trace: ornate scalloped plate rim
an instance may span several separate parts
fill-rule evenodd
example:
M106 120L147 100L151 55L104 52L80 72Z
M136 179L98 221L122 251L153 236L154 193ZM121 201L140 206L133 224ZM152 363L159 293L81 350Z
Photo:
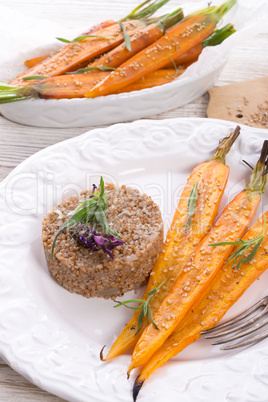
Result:
M176 123L181 126L190 122L197 128L203 124L210 124L221 127L221 126L228 127L233 126L233 123L227 121L196 118L178 118L180 119L158 120L160 121L147 120L135 121L137 122L122 124L117 124L110 127L95 129L77 137L72 138L42 150L31 156L14 169L10 175L0 183L0 193L4 190L9 178L26 168L29 163L37 161L41 155L49 155L53 151L57 149L60 150L63 145L72 143L74 144L82 142L87 137L96 135L101 132L112 132L122 126L128 130L134 128L140 124L143 124L143 126L150 125L161 128L162 125ZM54 394L72 401L81 401L84 397L81 390L81 396L79 396L79 390L76 388L77 384L70 384L62 383L58 384L56 380L52 381L45 376L44 373L36 371L34 376L32 365L25 360L21 365L17 364L18 357L13 349L11 344L4 344L0 342L0 349L1 357L13 368L36 385ZM244 126L244 129L252 133L256 131L265 137L267 134L267 130L256 129L257 130ZM248 358L254 354L254 347L245 353L247 358ZM189 137L189 133L187 131L181 138L186 139ZM261 346L260 348L256 348L257 352L264 350ZM267 354L268 356L268 348L265 348ZM1 270L0 272L0 280L1 278ZM2 265L2 270L4 269Z

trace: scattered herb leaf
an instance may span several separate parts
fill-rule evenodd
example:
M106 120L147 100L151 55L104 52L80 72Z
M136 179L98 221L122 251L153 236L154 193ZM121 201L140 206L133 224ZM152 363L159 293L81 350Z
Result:
M124 35L125 44L127 49L127 50L131 51L131 49L132 51L130 38L127 32L125 27L122 22L118 22L119 25Z
M47 76L26 76L28 77L24 77L21 79L25 81L30 80L42 80L48 78Z
M72 40L65 39L65 38L56 37L56 39L62 42L66 43L70 43L79 42L87 38L94 37L92 38L97 38L110 40L110 38L108 37L96 35L84 35L79 37L78 37Z
M95 70L106 71L115 71L116 69L117 68L102 66L97 66L95 67L90 67L82 68L72 72L66 72L66 74L78 74L83 73L89 71Z
M169 54L169 58L173 65L176 72L177 72L177 66L175 62L171 57Z
M216 246L233 245L237 245L241 246L236 249L236 251L226 260L228 261L232 259L234 259L234 264L233 262L232 268L236 267L236 263L237 265L237 269L239 269L240 265L244 263L249 262L255 255L262 242L266 232L266 216L264 216L263 225L263 233L260 235L254 238L249 240L245 240L239 239L237 241L233 242L223 242L211 244L209 245L214 247ZM250 253L245 257L246 252L253 246L254 246Z
M151 322L155 328L155 329L159 329L158 328L153 319L150 303L154 294L161 288L166 281L166 278L159 286L153 289L149 292L147 294L148 297L147 300L139 299L133 299L121 302L119 302L113 307L118 307L123 305L128 308L130 309L137 310L141 310L138 320L138 328L135 334L136 336L139 331L140 331L144 317L146 317L148 324ZM134 302L141 303L140 305L136 306L128 306L129 303L133 303Z
M189 228L191 224L191 220L193 215L194 215L197 199L198 193L198 182L196 182L193 187L190 194L188 202L188 219L185 226L185 234Z

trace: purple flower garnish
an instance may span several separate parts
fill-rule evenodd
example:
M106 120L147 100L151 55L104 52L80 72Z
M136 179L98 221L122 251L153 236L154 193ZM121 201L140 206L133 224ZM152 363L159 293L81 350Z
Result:
M113 259L115 259L111 251L116 247L125 243L121 240L112 235L102 234L93 229L88 225L84 223L79 222L72 226L69 231L72 237L76 240L78 244L85 248L90 249L94 251L98 251L101 250L107 254Z
M91 199L93 197L95 192L97 188L97 187L94 183L92 186L92 192L90 196Z

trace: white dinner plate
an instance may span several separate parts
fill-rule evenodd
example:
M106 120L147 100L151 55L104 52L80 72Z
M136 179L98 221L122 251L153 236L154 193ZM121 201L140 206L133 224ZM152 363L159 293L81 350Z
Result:
M61 128L70 127L85 127L130 121L151 116L171 110L191 102L201 96L214 85L232 50L242 45L259 33L264 31L267 26L264 11L266 0L237 0L237 4L229 11L217 26L222 27L228 23L232 23L237 31L218 46L206 47L200 56L198 61L188 68L184 74L172 82L158 87L114 95L104 96L92 99L62 99L58 100L32 99L0 105L0 112L7 118L15 122L32 126ZM49 53L59 47L55 40L56 36L77 37L77 29L82 29L82 27L73 27L68 35L66 27L57 27L49 21L41 20L37 25L35 19L23 14L16 13L11 9L0 7L0 13L5 16L0 26L0 53L3 57L0 62L0 80L10 80L26 69L23 65L24 60ZM208 6L206 0L193 0L180 4L186 14ZM130 10L137 2L128 0ZM224 0L215 0L212 5L220 5ZM168 12L173 11L175 6L169 3ZM89 29L87 24L83 30ZM113 16L112 6L110 16Z
M133 186L150 195L160 206L166 229L171 221L179 196L192 170L197 164L210 158L220 139L227 135L236 125L231 122L209 119L184 118L157 121L145 120L93 130L85 134L52 146L33 155L16 168L0 185L0 355L14 369L38 386L69 401L104 402L131 402L133 381L137 373L133 373L128 381L126 373L131 357L128 353L105 363L100 361L99 352L103 345L107 345L106 352L132 315L131 311L123 307L114 309L114 301L95 298L87 299L64 290L53 280L48 271L41 244L41 223L49 209L64 198L98 182L100 174L106 181ZM142 387L137 401L202 402L223 401L242 402L264 401L267 395L268 373L267 367L268 351L268 339L248 349L222 353L217 346L211 346L208 340L200 339L154 373ZM253 166L257 161L263 141L267 136L267 130L254 129L242 125L241 134L226 158L230 169L230 176L220 210L243 188L252 172L241 160L245 159ZM268 273L264 273L228 312L228 318L243 310L266 294ZM268 188L255 218L268 209ZM131 299L134 293L128 292L123 299Z

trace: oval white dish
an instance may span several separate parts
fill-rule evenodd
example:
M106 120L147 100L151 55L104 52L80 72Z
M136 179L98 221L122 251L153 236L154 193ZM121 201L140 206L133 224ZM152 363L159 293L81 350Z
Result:
M7 118L18 123L32 126L61 128L93 126L128 121L151 116L160 113L179 107L188 103L199 97L214 85L233 48L251 38L263 29L264 22L262 23L260 18L265 0L260 0L257 5L253 0L238 0L236 5L224 18L220 25L222 26L228 22L234 23L237 32L218 46L206 48L197 62L189 68L183 75L173 82L162 86L124 94L112 95L91 99L69 99L54 100L34 99L0 105L0 112ZM4 58L0 67L0 79L11 79L19 73L18 67L26 59L44 53L46 40L50 43L50 49L56 50L57 46L52 39L52 32L59 32L53 24L50 28L50 23L44 21L37 26L29 17L26 21L28 31L21 36L23 16L13 14L5 8L2 13L6 16L0 27L0 33L2 40L0 51ZM200 0L181 5L186 13L208 6L206 2ZM216 0L215 5L221 4L223 0ZM129 1L129 9L136 4ZM62 36L66 32L66 28L61 28ZM22 53L22 49L26 49L24 56Z
M99 351L105 343L108 349L131 316L131 311L123 308L113 309L114 302L100 299L86 299L79 295L71 294L59 286L49 275L41 244L41 225L44 215L64 197L76 193L98 181L101 173L107 181L134 186L147 193L160 205L166 229L170 224L179 196L192 169L199 163L210 158L220 139L227 135L235 127L234 123L218 120L193 118L156 121L144 120L126 124L119 124L103 129L95 129L83 135L47 148L29 158L16 168L0 185L0 305L0 356L13 368L38 386L71 402L132 402L131 391L135 374L127 381L126 372L131 357L127 353L105 364L99 360ZM140 391L139 402L150 402L153 396L154 402L177 402L178 398L184 402L222 401L251 402L261 401L266 394L268 377L267 371L268 339L248 349L229 352L222 352L206 340L200 339L153 374ZM227 164L231 167L230 176L221 207L243 188L250 175L250 170L241 160L246 159L252 166L256 162L263 140L268 137L266 131L243 126L240 136L227 157ZM255 282L227 314L226 318L233 316L252 304L264 295L267 289L268 271L259 280ZM258 211L257 217L268 208L267 192ZM125 300L133 297L131 292L123 296Z

